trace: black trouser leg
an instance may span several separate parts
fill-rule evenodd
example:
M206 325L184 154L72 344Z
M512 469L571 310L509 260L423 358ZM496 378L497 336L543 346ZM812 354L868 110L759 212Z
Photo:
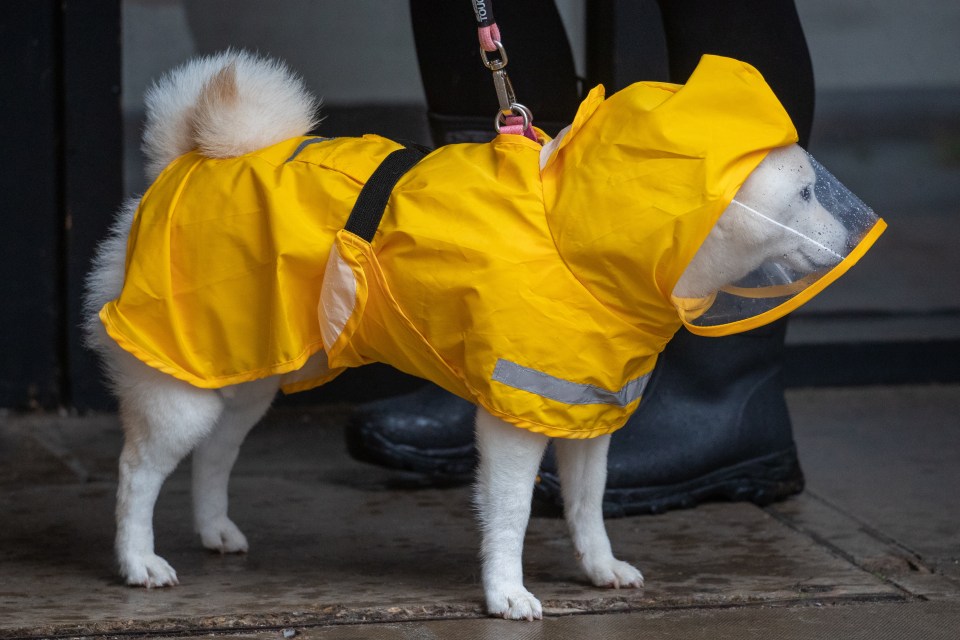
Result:
M667 41L671 81L684 84L703 54L715 54L736 58L755 66L763 75L793 120L799 134L801 147L808 144L814 109L814 86L812 65L805 37L793 0L658 0L660 7Z
M481 62L474 18L469 2L448 0L410 0L410 6L419 66L425 92L435 143L491 139L494 134L493 124L498 105L490 72ZM496 14L509 59L507 70L520 102L532 110L535 123L552 135L572 120L579 102L578 85L572 53L559 13L553 3L542 0L505 0L496 4Z

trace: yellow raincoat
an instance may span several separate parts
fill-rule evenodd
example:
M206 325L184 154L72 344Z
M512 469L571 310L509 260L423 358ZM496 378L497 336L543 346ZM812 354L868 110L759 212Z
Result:
M602 87L594 89L581 106L570 131L540 173L540 145L521 136L501 135L490 143L450 145L429 154L398 181L371 244L342 229L360 189L382 159L400 145L376 136L347 139L300 138L234 159L215 160L191 152L172 163L144 196L131 230L124 292L100 312L108 332L121 346L151 366L199 387L215 388L282 373L286 392L319 385L346 368L378 360L432 381L519 426L556 437L591 437L619 429L636 407L658 355L682 323L669 297L677 279L741 184L769 150L797 140L789 118L758 72L744 63L708 55L685 86L640 82L605 100ZM326 355L329 368L303 369L310 357Z

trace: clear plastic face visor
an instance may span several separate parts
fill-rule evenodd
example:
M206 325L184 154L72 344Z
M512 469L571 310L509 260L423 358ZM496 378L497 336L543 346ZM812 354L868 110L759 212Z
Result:
M672 299L683 320L691 329L723 326L757 319L752 326L758 326L781 316L803 303L849 268L882 230L882 223L870 208L847 189L809 154L797 145L772 150L749 176L701 246L675 286ZM869 235L869 240L860 251L856 250Z

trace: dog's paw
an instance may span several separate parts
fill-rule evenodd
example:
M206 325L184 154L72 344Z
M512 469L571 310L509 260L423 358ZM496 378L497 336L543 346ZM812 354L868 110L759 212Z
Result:
M228 518L221 518L214 521L197 526L203 546L208 549L222 553L246 553L249 548L247 539L237 526Z
M644 584L644 579L640 571L628 563L610 557L607 561L595 563L589 566L584 565L584 569L593 584L598 587L615 588L642 588Z
M179 584L176 572L164 559L154 554L145 554L138 557L127 559L121 562L121 574L125 579L127 585L134 586L140 586L148 588L174 586Z
M522 588L511 592L487 594L488 614L514 620L526 620L530 621L542 619L542 607L540 601L528 591Z

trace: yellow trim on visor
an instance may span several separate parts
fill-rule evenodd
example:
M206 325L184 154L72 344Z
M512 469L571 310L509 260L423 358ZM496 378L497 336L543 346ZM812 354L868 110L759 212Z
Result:
M739 287L731 285L722 287L721 291L728 294L746 298L761 299L784 297L799 294L824 276L817 274L811 274L794 282L776 285L757 287Z
M719 337L750 330L767 324L795 310L807 302L845 273L858 262L885 230L887 226L883 218L878 220L857 246L839 264L796 295L779 306L749 318L720 325L700 326L690 324L689 320L693 320L703 314L713 301L713 297L688 301L684 306L689 308L681 319L688 330L698 335L709 337ZM760 297L751 289L744 289L748 297Z

